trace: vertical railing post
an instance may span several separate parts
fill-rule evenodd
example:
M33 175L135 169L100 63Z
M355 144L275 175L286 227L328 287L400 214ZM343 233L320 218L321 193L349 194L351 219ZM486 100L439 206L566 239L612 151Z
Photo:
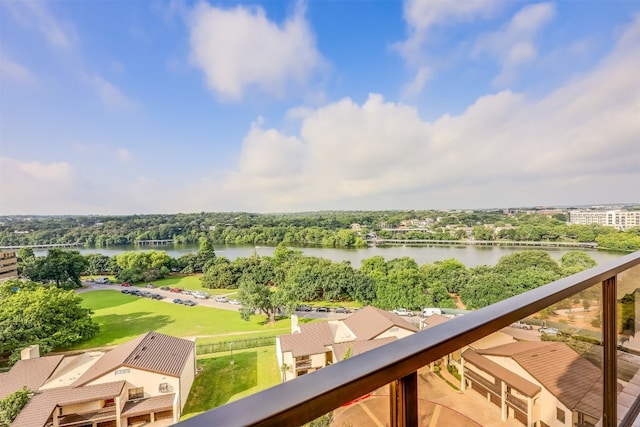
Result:
M603 357L603 372L604 376L603 395L603 418L602 427L615 427L617 424L617 326L617 303L616 276L602 281L602 319L604 352Z
M418 401L417 378L417 371L395 381L390 384L390 425L396 427L409 427L418 425Z

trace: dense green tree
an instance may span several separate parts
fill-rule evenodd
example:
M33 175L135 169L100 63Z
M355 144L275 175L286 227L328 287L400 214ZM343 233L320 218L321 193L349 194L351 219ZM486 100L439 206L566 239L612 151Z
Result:
M6 427L10 426L18 415L30 400L32 393L27 387L23 387L23 388L7 395L4 399L0 400L0 427Z
M562 272L560 267L556 261L552 259L550 255L546 252L541 250L527 250L525 251L517 252L501 257L495 267L495 271L500 274L507 276L516 271L532 267L538 268L542 270L549 270L560 276Z
M445 286L448 292L453 293L459 293L466 285L469 279L469 273L464 265L460 261L453 259L449 259L442 261L437 261L433 264L425 264L419 268L424 273L428 283L433 283L437 282Z
M110 257L97 253L90 254L84 255L87 265L86 273L93 275L110 272Z
M41 352L46 353L56 347L69 347L82 341L92 338L98 331L98 327L91 319L91 311L82 307L82 298L72 291L66 291L53 286L47 287L28 282L22 282L18 280L8 280L0 285L0 354L12 352L12 360L16 360L20 350L30 345L36 344L40 345Z
M69 289L80 288L82 285L80 278L81 274L87 269L87 261L78 251L72 250L50 249L45 257L37 257L35 263L34 270L28 274L25 270L25 276L32 280L43 283L47 283L54 282L59 288Z
M578 251L571 251L566 253L562 256L560 260L560 264L562 269L563 276L568 276L589 268L596 266L598 264L587 253Z

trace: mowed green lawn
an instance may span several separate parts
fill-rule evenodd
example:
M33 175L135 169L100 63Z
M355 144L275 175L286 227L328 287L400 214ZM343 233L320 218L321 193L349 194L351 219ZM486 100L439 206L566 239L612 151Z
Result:
M252 316L248 322L241 319L239 312L200 306L189 307L168 302L136 297L111 290L103 290L80 293L83 300L83 306L94 311L93 319L101 328L97 336L75 348L81 349L120 344L149 331L154 331L178 337L192 337L206 335L231 334L241 332L249 332L282 334L284 328L290 328L290 319L283 319L273 324L266 324L266 316L260 315Z
M187 418L210 409L217 407L273 386L279 384L281 380L275 353L275 346L270 346L233 353L234 365L230 365L230 353L198 357L197 366L204 368L196 377L183 412L183 418Z

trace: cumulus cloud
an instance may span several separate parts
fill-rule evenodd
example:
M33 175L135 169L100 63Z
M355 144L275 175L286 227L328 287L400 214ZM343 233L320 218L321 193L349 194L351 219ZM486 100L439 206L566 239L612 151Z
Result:
M262 92L281 97L291 85L301 85L309 81L323 61L316 47L315 37L304 17L304 10L301 6L281 24L270 21L261 7L237 6L229 9L214 7L206 3L200 3L192 11L189 22L190 32L190 55L192 63L205 73L207 86L224 99L237 100L241 99L248 88L257 88Z
M496 59L501 67L501 73L493 80L496 85L502 86L512 81L518 69L538 58L534 38L537 34L555 15L555 6L550 3L538 3L525 6L513 16L510 22L497 31L480 36L474 47L474 56L485 54Z
M591 72L538 99L507 90L480 97L461 114L443 116L433 121L423 120L415 107L384 100L381 95L372 94L361 105L348 97L300 115L300 128L296 134L286 134L259 121L252 126L244 140L239 169L194 186L200 197L235 208L268 211L344 208L363 208L504 206L504 202L515 204L614 202L634 199L637 194L640 152L639 91L640 56L638 50L640 39L640 17L623 35L615 51Z

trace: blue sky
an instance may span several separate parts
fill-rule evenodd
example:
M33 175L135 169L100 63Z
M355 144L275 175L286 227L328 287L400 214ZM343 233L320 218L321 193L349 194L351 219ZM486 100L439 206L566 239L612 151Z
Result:
M152 2L132 1L104 2L1 0L0 13L0 214L112 214L219 211L281 212L338 209L440 209L640 202L640 1L583 1L537 2L484 0L464 1L380 1Z

